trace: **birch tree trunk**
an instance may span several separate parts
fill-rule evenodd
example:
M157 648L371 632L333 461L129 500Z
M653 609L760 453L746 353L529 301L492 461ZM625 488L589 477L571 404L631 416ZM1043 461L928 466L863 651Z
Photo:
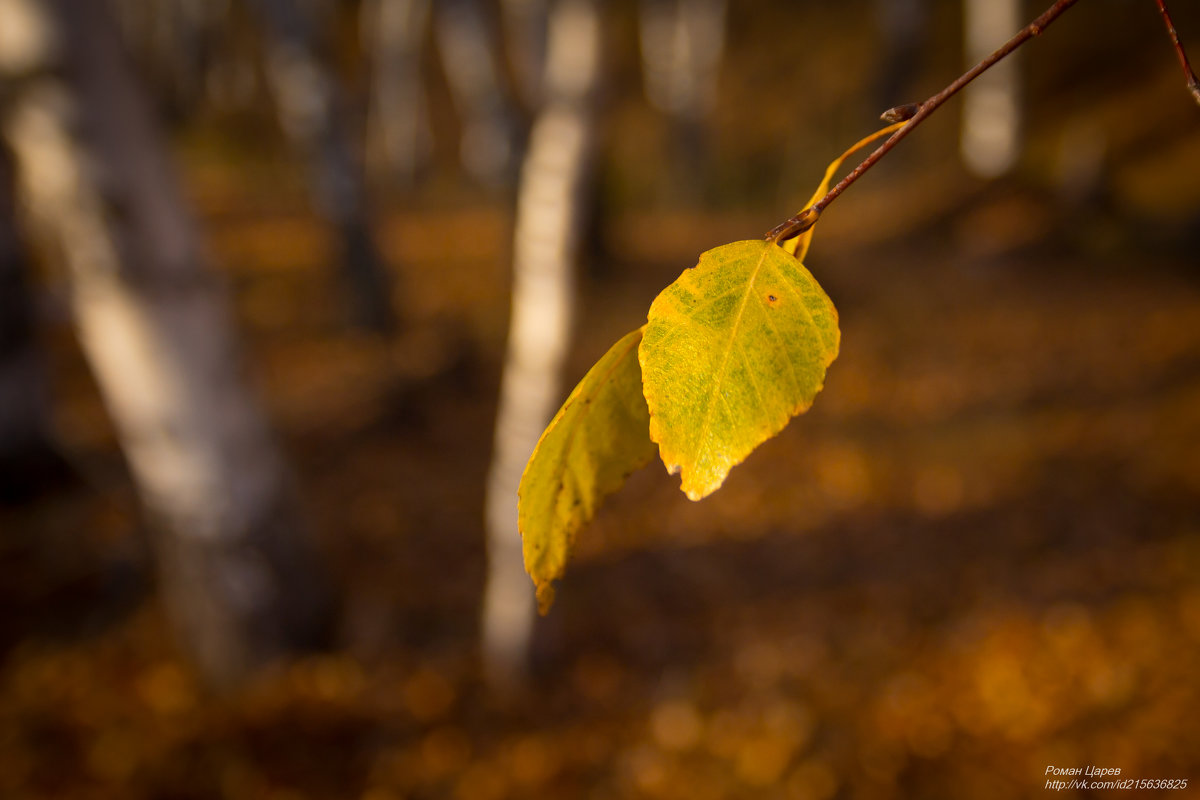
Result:
M204 99L207 70L214 51L214 43L228 17L230 0L114 0L111 9L115 16L124 41L134 50L138 61L147 68L145 78L157 102L173 116L183 116Z
M500 0L506 40L508 44L508 59L511 64L519 98L527 108L536 109L542 105L547 41L547 25L549 0Z
M429 0L367 0L361 12L363 45L371 59L371 83L367 122L367 157L374 170L387 175L405 189L414 186L429 162L432 145L420 67L421 44L429 14Z
M496 45L482 0L439 0L434 5L434 25L443 66L461 120L460 161L467 174L485 186L500 187L511 185L516 156L516 123L508 94L499 74Z
M327 65L318 55L318 25L313 13L297 0L249 0L265 27L268 41L267 71L285 131L307 158L318 211L336 227L342 244L342 263L359 322L371 329L385 333L394 327L395 320L390 298L390 281L374 238L361 165L350 133L348 101Z
M379 166L404 187L414 184L430 159L432 138L421 71L423 43L430 16L447 82L462 125L458 159L466 175L490 189L510 186L518 149L518 121L501 70L487 4L477 0L366 0L362 9L362 40L372 63L372 83L368 122L368 154L372 164Z
M483 655L488 676L499 685L522 677L526 669L535 611L532 585L524 570L520 535L517 526L517 489L522 471L540 435L562 397L559 374L569 339L573 272L577 263L592 161L594 104L598 80L600 24L595 0L561 0L550 12L545 90L546 101L535 122L520 178L514 246L512 311L486 502L489 565L483 607Z
M878 68L876 72L874 96L870 99L873 105L884 110L909 101L922 63L922 56L928 37L930 0L875 0L874 16L882 42Z
M1001 61L978 78L964 90L960 150L964 164L979 177L994 178L1006 173L1015 165L1021 149L1020 56L1018 52ZM1017 0L963 0L965 59L967 64L974 65L987 56L1023 25L1021 5Z
M641 0L639 7L639 25L645 92L651 104L664 113L698 124L711 109L715 101L717 72L724 52L726 0Z
M645 94L651 105L668 116L672 129L668 191L675 203L700 196L703 190L703 169L707 161L707 118L715 104L718 72L724 54L726 0L639 0L639 29Z
M80 341L114 421L135 483L155 530L161 594L184 646L212 683L229 686L269 659L321 642L331 619L331 593L316 558L286 469L242 377L223 288L207 267L198 236L176 185L160 133L122 53L106 4L97 0L0 0L0 17L24 17L37 36L21 38L25 59L0 59L10 91L2 128L18 163L20 193L45 242L53 242L68 273Z

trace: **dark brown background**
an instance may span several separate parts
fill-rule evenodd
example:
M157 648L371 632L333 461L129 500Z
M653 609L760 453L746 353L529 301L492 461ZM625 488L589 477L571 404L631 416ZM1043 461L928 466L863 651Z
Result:
M584 534L552 615L539 626L535 679L513 698L489 693L478 675L477 614L483 571L482 502L507 319L511 207L454 172L455 115L435 107L438 170L412 195L379 187L381 241L397 281L404 331L387 343L348 329L330 293L330 236L309 210L302 176L269 117L201 114L173 138L187 189L234 295L249 368L293 461L327 561L345 595L340 650L277 670L231 698L206 696L173 645L155 598L125 572L143 524L103 409L62 316L59 278L43 275L44 334L52 355L57 431L86 481L0 515L0 796L51 798L439 798L1042 797L1047 765L1120 767L1123 777L1200 779L1200 119L1151 2L1083 2L1023 52L1027 146L1018 169L992 184L968 177L955 156L958 103L950 103L825 213L807 262L840 309L844 344L814 408L734 470L722 491L695 505L656 464L635 476ZM640 97L631 4L611 5L598 210L567 373L573 383L618 335L639 325L653 296L708 247L760 235L801 206L830 158L876 125L880 63L870 3L732 3L729 46L704 169L671 165L670 130ZM961 71L958 5L936 2L908 102L935 92ZM1084 136L1104 142L1102 171L1085 198L1067 203L1055 170ZM1178 29L1200 60L1200 8L1176 1Z

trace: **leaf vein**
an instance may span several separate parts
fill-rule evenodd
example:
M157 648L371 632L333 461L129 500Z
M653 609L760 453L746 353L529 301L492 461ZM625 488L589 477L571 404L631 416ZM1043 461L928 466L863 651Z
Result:
M824 338L812 312L808 309L803 292L798 288L783 275L782 272L777 270L784 284L797 298L798 302L806 317L810 325L816 332L817 338L823 349L827 350L830 346L825 343ZM789 364L791 359L789 354Z
M738 347L745 369L748 379L757 399L760 410L764 419L768 417L768 411L765 399L760 389L758 382L755 378L750 360L743 343L739 343Z
M792 360L791 353L787 346L786 339L775 324L768 309L763 308L764 316L768 326L776 336L781 343L781 348L784 353L784 359L788 366L793 386L797 393L801 393L802 389L796 369L795 365ZM788 285L788 282L784 276L783 283Z
M730 336L719 368L711 383L712 387L709 392L709 399L705 409L705 414L697 441L697 449L704 447L710 433L714 404L713 399L715 395L720 396L719 388L723 383L724 377L733 348L749 298L754 289L757 277L767 256L769 249L764 248L763 252L751 273L736 315L732 323Z

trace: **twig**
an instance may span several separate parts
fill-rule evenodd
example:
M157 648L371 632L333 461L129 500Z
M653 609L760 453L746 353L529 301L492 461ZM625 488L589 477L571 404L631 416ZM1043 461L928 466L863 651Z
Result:
M1185 76L1188 89L1199 105L1200 103L1200 81L1191 66L1175 29L1164 0L1157 0L1157 5L1166 27L1168 35L1176 52Z
M973 80L1030 39L1038 35L1078 0L1057 0L1052 6L998 49L958 78L943 90L919 104L906 125L898 130L819 200L767 233L765 238L778 242L799 234L813 225L823 210L942 104ZM906 113L912 108L902 106L888 112Z

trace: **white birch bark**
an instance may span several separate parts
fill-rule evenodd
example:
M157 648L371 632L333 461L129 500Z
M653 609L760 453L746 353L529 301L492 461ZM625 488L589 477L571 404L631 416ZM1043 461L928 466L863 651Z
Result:
M526 671L535 612L533 587L524 570L520 535L517 528L517 489L522 471L540 435L562 398L560 371L569 340L571 317L572 277L578 257L593 146L593 105L598 81L600 24L595 0L561 0L550 11L545 89L546 101L535 122L520 178L514 246L512 311L495 436L494 452L487 485L486 515L489 566L483 606L482 641L485 670L498 685L521 678Z
M964 89L960 151L963 162L972 173L984 178L993 178L1004 174L1014 166L1021 150L1021 115L1019 73L1020 53L1014 53L987 71ZM964 0L964 38L967 64L973 65L982 60L1022 27L1021 6L1019 0Z
M173 179L168 158L145 100L123 60L112 21L98 0L0 0L0 4L35 18L45 37L24 73L6 73L20 85L4 117L3 132L17 160L22 198L44 241L53 242L68 275L80 341L118 432L134 480L157 533L160 591L184 645L210 680L219 685L233 684L267 660L319 640L329 620L329 592L314 557L287 472L241 374L224 292L206 266L199 239Z

